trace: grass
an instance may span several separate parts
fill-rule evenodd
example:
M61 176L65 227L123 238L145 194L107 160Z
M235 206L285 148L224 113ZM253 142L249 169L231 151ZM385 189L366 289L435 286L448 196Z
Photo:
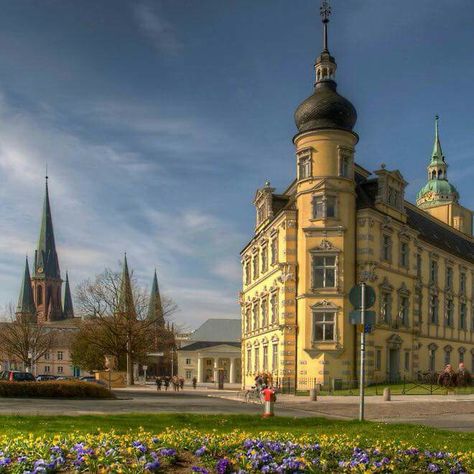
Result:
M128 414L101 416L97 415L75 416L0 416L1 433L13 437L27 433L32 433L36 435L64 433L75 431L86 433L94 432L98 429L105 431L114 429L118 434L141 428L154 433L159 433L169 427L198 429L204 433L213 431L228 432L234 429L240 429L252 434L267 430L292 433L296 435L310 433L315 435L322 434L345 434L351 437L359 436L373 443L378 443L382 440L404 441L420 448L454 451L474 451L474 438L473 433L452 432L416 425L333 420L321 418L301 418L279 417L268 419L247 415L206 415L184 414Z

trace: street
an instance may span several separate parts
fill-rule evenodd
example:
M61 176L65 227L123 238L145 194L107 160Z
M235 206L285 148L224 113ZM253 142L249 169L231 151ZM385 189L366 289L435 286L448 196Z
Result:
M148 413L259 414L264 408L260 405L240 402L235 391L196 390L186 390L182 392L158 392L152 388L139 386L129 389L114 390L118 400L90 400L14 399L0 398L0 414L19 415L66 415ZM383 402L379 396L366 397L366 416L367 420L395 423L414 423L456 431L474 431L474 396L394 396L391 402ZM279 395L275 408L275 415L293 417L323 417L348 420L357 418L358 408L358 398L350 396L344 397L319 397L318 401L312 402L305 397L296 397L285 395Z

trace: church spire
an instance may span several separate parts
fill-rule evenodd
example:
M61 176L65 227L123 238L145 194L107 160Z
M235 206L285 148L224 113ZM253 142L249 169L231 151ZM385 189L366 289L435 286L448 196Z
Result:
M73 305L70 287L68 275L68 272L66 272L65 290L64 295L64 301L63 318L66 319L74 318L74 314Z
M132 286L131 282L126 253L125 252L123 267L119 297L118 306L120 313L129 318L136 318L136 312L134 303Z
M48 181L48 176L46 176L45 191L45 195L43 207L40 232L37 249L35 255L35 261L34 276L42 278L45 277L49 278L60 279L60 273L58 257L56 249L49 196Z
M334 83L337 65L333 56L329 53L328 44L328 30L329 18L332 11L328 1L324 0L321 4L320 9L320 14L323 25L323 49L320 55L316 60L315 64L316 84L326 81L333 81Z
M445 162L444 157L441 146L439 135L439 115L435 115L435 137L432 155L431 162L432 163L435 161L440 161Z
M16 311L16 316L24 316L35 317L36 309L34 301L29 267L28 259L26 256L24 274L17 306Z
M165 319L164 319L162 303L158 283L156 269L155 269L150 297L149 304L148 313L147 315L148 319L152 319L157 321L158 325L164 328L165 324Z

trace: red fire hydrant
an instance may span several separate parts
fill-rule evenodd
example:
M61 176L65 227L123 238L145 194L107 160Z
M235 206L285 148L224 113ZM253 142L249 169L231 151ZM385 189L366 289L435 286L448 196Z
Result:
M276 391L272 388L268 387L264 389L263 388L262 393L264 397L264 412L263 417L265 418L274 416L274 403L276 399L275 392Z

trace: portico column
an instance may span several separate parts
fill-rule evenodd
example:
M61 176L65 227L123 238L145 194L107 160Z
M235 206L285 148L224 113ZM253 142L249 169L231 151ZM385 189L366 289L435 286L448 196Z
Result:
M235 383L235 360L234 358L230 358L230 362L229 379L229 383L231 384Z
M214 371L213 375L214 383L217 384L218 382L218 359L216 356L214 359Z
M200 354L198 354L197 369L197 381L198 383L202 383L203 381L203 360Z

